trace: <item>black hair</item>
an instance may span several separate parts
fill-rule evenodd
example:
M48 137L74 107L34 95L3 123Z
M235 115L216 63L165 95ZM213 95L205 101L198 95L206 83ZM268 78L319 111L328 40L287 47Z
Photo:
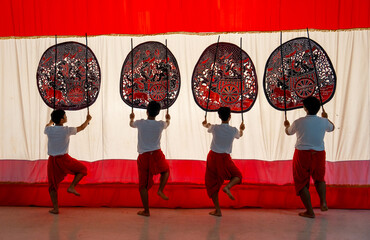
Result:
M59 124L61 120L61 118L62 120L65 114L65 111L61 109L56 109L58 110L54 110L51 114L51 118L52 120L55 124Z
M152 117L156 117L159 113L161 109L161 107L159 103L155 101L150 101L147 107L147 111L149 116Z
M303 100L303 104L304 106L307 110L309 115L316 115L319 110L320 110L320 105L321 107L320 101L316 98L312 96L310 96Z
M229 118L231 114L231 111L229 107L220 107L218 110L218 114L220 119L223 121L227 121Z

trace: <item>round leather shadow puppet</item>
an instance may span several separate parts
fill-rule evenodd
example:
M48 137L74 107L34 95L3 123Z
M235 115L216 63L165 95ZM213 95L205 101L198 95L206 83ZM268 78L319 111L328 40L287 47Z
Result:
M284 111L286 102L286 110L291 110L303 107L303 100L309 96L313 96L322 100L322 104L328 102L334 95L336 84L336 77L334 69L328 56L322 47L314 41L303 37L293 39L283 44L272 52L266 64L263 83L266 97L271 106L278 110Z
M159 42L145 42L135 47L127 56L122 66L120 82L120 92L122 100L131 107L145 109L150 101L156 101L160 103L162 109L166 109L173 105L177 98L180 90L180 82L181 84L179 68L176 59L169 49L163 44Z
M254 65L247 53L234 44L221 42L213 44L206 48L200 57L194 69L192 77L192 90L194 99L198 106L204 110L209 111L216 111L221 107L230 107L231 111L235 113L249 111L252 107L257 97L257 77Z
M96 100L98 96L100 88L101 76L100 68L97 60L93 52L85 45L75 42L64 42L53 46L47 49L42 56L37 69L37 87L42 98L46 105L52 108L67 110L79 110L92 105ZM86 77L86 66L87 68L87 80Z

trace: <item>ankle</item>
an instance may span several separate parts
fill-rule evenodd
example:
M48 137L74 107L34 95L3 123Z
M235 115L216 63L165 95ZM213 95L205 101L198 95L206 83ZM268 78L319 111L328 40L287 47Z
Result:
M314 213L313 209L308 210L310 209L306 209L306 213L311 214L309 215L314 215Z

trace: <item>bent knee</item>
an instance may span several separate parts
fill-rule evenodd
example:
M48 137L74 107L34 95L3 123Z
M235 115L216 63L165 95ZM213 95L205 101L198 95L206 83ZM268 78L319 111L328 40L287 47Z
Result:
M170 170L167 170L160 173L162 175L167 175L168 173L168 176L170 172L168 171Z
M145 186L139 186L139 191L148 191L148 188Z
M236 184L240 184L242 180L242 177L240 176L236 176L232 178L235 179L237 181Z
M315 180L314 183L316 185L324 183L325 185L325 181L323 181Z

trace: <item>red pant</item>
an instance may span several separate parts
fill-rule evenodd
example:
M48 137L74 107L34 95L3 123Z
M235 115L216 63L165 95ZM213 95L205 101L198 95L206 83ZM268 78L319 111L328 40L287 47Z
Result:
M218 192L223 184L224 180L229 180L234 177L238 177L242 181L242 174L238 168L232 160L230 154L224 153L221 154L210 151L207 157L207 164L205 178L205 183L207 191L208 197L212 197L213 194Z
M301 150L295 149L293 160L293 175L296 193L298 195L301 190L306 186L309 187L310 175L314 181L324 181L325 171L325 165L326 153L325 151L305 150Z
M167 161L165 158L165 156L161 150L162 149L157 150L140 154L139 155L137 160L139 180L139 188L145 188L148 190L154 185L153 176L160 173L169 171L169 166Z
M48 176L49 190L53 190L57 191L60 183L64 179L67 174L71 174L75 175L79 173L82 173L85 177L87 174L87 170L86 166L77 160L66 154L63 155L55 156L49 156L48 161L47 170Z

